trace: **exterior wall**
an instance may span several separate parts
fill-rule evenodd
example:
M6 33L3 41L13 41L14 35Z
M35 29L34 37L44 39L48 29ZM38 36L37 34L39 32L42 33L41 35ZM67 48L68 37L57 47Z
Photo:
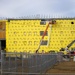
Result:
M34 53L37 49L40 43L40 42L42 35L41 31L44 31L48 23L48 21L42 21L45 23L41 24L40 25L41 20L37 19L39 20L11 20L6 22L6 51L9 52L15 52L13 51L20 52L29 52ZM44 41L40 48L39 52L41 53L43 49L45 52L49 52L51 50L55 50L56 52L60 50L62 48L64 48L71 42L75 39L75 19L56 19L56 24L53 25L51 29L51 27L48 28L47 34L44 39L43 41ZM75 47L75 45L74 43L71 47L71 48Z
M0 20L0 39L5 39L5 34L6 36L5 32L6 34L6 21L2 20Z

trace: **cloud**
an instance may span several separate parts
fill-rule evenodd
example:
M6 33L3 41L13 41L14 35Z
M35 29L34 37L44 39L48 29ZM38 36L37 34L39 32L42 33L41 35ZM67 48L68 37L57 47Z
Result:
M47 15L45 16L49 15L53 17L54 16L58 17L61 16L74 16L75 18L75 7L74 9L75 5L75 0L0 0L0 17L15 17L28 16L40 14L41 16L44 15L42 16Z

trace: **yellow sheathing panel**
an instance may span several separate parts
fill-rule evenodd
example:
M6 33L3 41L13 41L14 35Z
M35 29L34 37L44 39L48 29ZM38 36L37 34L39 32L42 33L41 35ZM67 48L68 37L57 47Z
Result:
M40 31L44 31L46 27L48 23L47 21L46 24L46 25L40 25L41 20L10 20L10 22L6 22L6 46L7 52L15 52L13 51L20 52L30 52L34 53L38 47L40 43L41 37L43 36L40 36ZM48 29L48 35L43 39L48 41L49 36L50 37L50 41L49 46L45 45L41 45L39 52L41 52L43 49L46 53L47 52L51 50L59 51L61 48L65 48L69 43L75 39L75 20L69 20L63 19L65 20L61 19L63 20L56 20L56 24L52 26L51 34L50 31L50 26ZM75 47L75 45L74 43L72 47ZM71 22L74 22L74 24L71 24Z

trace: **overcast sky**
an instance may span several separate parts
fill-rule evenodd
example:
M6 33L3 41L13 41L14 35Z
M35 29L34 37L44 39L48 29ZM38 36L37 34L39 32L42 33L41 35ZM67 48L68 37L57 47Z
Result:
M45 16L43 15L48 16L50 15L52 17L75 17L75 0L0 0L0 17L10 17L8 18L15 17L21 17L28 16L39 15L40 13L40 16Z

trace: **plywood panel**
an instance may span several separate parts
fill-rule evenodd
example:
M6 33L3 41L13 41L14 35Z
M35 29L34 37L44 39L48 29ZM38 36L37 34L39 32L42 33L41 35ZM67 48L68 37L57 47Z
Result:
M3 21L1 22L0 23L0 29L5 30L6 28L6 23L7 22Z
M0 31L0 39L4 39L5 37L5 31Z
M2 22L0 22L0 29L2 29Z

